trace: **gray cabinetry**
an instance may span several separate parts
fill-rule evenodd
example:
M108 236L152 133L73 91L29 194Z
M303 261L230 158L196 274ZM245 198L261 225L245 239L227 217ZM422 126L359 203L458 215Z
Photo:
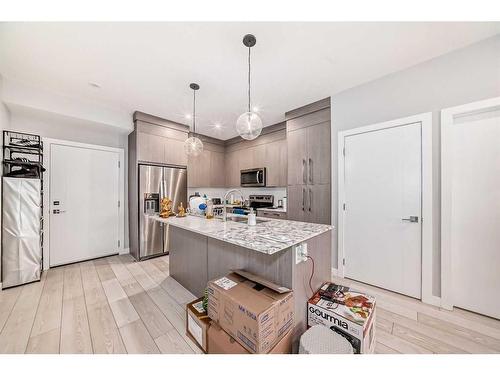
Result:
M287 183L288 187L288 219L325 224L331 224L331 125L329 99L327 99L287 113L288 173Z
M224 153L225 149L222 141L210 137L200 136L204 145L204 150L200 155L188 158L188 187L224 187L226 183L225 177L226 173L225 158Z
M128 181L129 211L129 239L131 253L139 253L139 210L139 192L138 187L139 175L139 164L151 164L177 166L187 166L187 158L184 152L184 142L187 138L189 129L188 126L161 118L140 112L135 112L133 116L134 124L134 130L129 134L128 141Z
M257 216L260 217L264 217L278 219L287 219L287 214L286 212L267 210L263 210L257 209Z
M226 141L225 161L226 177L226 187L240 187L240 170L265 167L267 172L266 185L269 187L275 187L286 186L287 182L287 151L288 145L286 139L286 130L284 122L264 129L263 134L256 139L251 141L246 141L238 137L230 140Z

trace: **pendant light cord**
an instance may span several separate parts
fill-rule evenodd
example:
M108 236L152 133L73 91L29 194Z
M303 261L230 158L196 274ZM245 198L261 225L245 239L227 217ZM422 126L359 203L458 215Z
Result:
M195 117L196 111L196 90L193 90L193 136L196 136L196 115Z
M248 47L248 112L251 112L251 47Z

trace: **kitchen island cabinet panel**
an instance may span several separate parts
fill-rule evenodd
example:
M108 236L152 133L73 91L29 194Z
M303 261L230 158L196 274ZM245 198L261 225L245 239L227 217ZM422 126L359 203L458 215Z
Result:
M199 231L207 230L206 227L225 226L222 222L209 221L205 223L196 218L192 220L192 230L179 228L177 225L189 226L188 222L178 222L185 219L172 219L163 220L175 224L169 224L169 235L171 240L169 265L170 269L170 275L183 286L196 296L202 296L208 281L221 277L236 269L243 269L256 275L293 290L295 303L294 318L295 324L293 336L293 347L297 350L299 337L307 329L307 301L317 289L326 281L331 280L331 247L332 231L328 230L306 239L302 242L307 244L308 255L314 259L314 273L310 286L309 281L312 270L312 260L296 263L296 251L293 245L274 253L267 253L251 249L231 242L227 236L222 240L200 234ZM244 224L233 224L230 226L239 225L244 230ZM303 222L290 225L302 226Z
M208 281L229 273L231 270L242 269L265 278L265 279L288 288L292 289L292 251L281 252L273 254L267 254L248 250L237 245L210 238L208 238L208 249L207 253L208 267Z
M201 297L205 290L208 278L207 269L207 237L187 230L170 226L167 230L169 230L169 253L170 275L182 285L197 297Z

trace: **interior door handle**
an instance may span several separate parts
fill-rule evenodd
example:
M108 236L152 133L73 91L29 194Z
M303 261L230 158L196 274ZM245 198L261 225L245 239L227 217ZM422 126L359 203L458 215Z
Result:
M402 218L402 221L406 221L414 223L418 223L419 219L418 216L411 216L408 218Z

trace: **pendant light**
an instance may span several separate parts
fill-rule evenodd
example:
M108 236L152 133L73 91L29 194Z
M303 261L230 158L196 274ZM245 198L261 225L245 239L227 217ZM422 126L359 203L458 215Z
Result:
M195 157L200 155L203 151L203 143L196 135L196 92L200 87L197 83L192 83L188 86L193 90L193 113L192 118L193 130L191 136L185 141L184 146L185 153L189 156Z
M243 37L243 43L248 49L248 111L239 116L236 123L236 130L240 136L244 139L248 140L252 140L256 138L261 134L262 128L262 121L257 113L251 110L251 49L256 43L256 39L254 35L248 34Z

